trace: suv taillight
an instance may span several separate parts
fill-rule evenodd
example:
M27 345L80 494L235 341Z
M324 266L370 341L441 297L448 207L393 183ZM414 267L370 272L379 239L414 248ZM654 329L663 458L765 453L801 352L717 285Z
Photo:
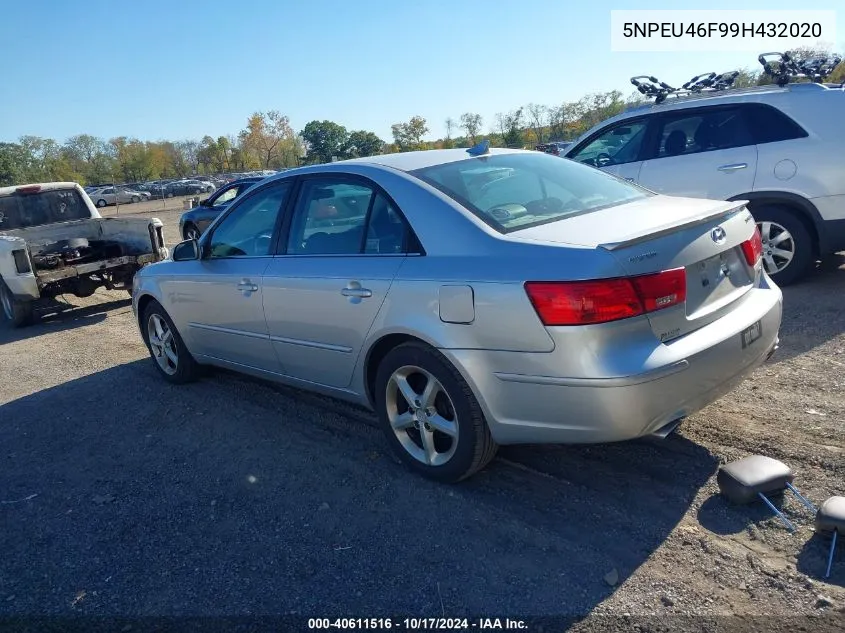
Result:
M651 274L632 277L570 282L526 282L525 290L544 326L582 325L608 322L631 317L667 308L684 302L686 298L686 273L684 267Z
M761 258L763 247L760 232L758 227L756 227L752 238L742 243L741 246L742 250L748 265L754 267Z

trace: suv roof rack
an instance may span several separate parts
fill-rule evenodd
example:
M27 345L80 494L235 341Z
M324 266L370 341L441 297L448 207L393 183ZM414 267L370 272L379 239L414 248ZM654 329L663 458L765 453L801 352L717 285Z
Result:
M653 76L640 76L632 77L630 81L636 87L639 92L648 97L654 97L657 104L661 103L669 97L675 98L697 94L722 91L731 88L734 82L739 75L739 71L731 71L719 74L714 72L704 73L696 76L685 83L679 88L675 88Z
M831 73L842 60L841 56L835 54L819 56L803 60L795 60L790 53L771 52L759 55L758 60L763 67L763 73L772 77L777 86L783 88L793 80L801 78L808 78L814 83L823 84L825 77ZM734 88L734 83L740 71L732 71L719 74L711 72L695 76L678 89L652 76L646 75L632 77L630 81L642 95L653 98L656 105L662 103L669 97L677 98L722 91Z
M764 74L773 77L778 86L786 86L792 79L807 78L816 83L822 84L825 79L843 59L838 55L821 56L800 60L795 59L788 53L771 52L761 54L757 59L763 67Z

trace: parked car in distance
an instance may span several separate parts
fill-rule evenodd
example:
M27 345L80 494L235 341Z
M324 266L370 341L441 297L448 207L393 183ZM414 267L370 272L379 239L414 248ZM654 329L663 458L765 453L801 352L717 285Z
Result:
M235 181L223 186L208 198L201 201L199 206L186 212L180 217L179 230L184 239L198 239L213 221L238 197L256 183L262 181L262 177L252 177Z
M205 187L196 181L181 180L168 183L164 189L164 197L182 196L189 195L193 195L205 192Z
M843 165L845 89L812 83L794 83L782 87L775 85L707 92L634 108L594 126L566 151L565 157L597 167L659 193L735 201L744 199L757 222L764 246L763 260L766 271L781 286L800 280L817 260L845 248L845 181Z
M564 155L566 149L572 145L572 142L558 141L552 141L554 142L542 143L535 146L535 150L558 156Z
M201 237L175 246L171 260L146 267L134 278L133 309L156 370L168 381L181 384L197 378L200 364L218 365L373 407L390 444L408 466L439 481L459 481L492 460L498 444L607 442L668 433L685 417L728 392L776 350L783 295L761 267L761 240L745 203L660 196L584 165L537 152L476 148L385 155L299 168L263 180L238 197ZM465 184L484 169L510 172L475 188Z
M140 202L147 198L141 192L133 191L122 187L110 186L105 187L95 188L86 192L97 207L101 208L118 203L123 204L135 203Z

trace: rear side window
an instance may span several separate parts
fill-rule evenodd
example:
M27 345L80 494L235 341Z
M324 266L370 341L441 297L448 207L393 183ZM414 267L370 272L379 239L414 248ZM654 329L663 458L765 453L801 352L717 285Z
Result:
M762 104L750 104L744 107L746 120L750 131L756 144L760 144L808 137L807 132L797 123L784 113L771 106Z
M659 144L657 148L656 158L662 158L751 145L755 143L742 111L739 107L712 109L699 109L663 115L658 133Z
M76 190L64 190L44 191L34 194L16 194L0 197L0 231L24 228L73 220L89 218L90 213L82 198Z

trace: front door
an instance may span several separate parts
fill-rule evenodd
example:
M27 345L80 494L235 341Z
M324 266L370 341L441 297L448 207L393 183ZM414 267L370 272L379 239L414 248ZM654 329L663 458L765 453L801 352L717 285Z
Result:
M408 238L405 221L390 199L371 182L339 175L304 178L295 206L283 253L274 258L264 276L264 305L270 338L284 373L302 380L338 388L348 387L364 342L406 254Z
M183 325L188 347L193 353L246 366L275 372L280 370L278 361L270 343L263 307L262 277L271 262L275 238L290 187L290 183L282 181L263 187L238 201L210 234L201 240L202 259L184 263L186 271L180 273L178 282L166 282L164 288L169 303Z

